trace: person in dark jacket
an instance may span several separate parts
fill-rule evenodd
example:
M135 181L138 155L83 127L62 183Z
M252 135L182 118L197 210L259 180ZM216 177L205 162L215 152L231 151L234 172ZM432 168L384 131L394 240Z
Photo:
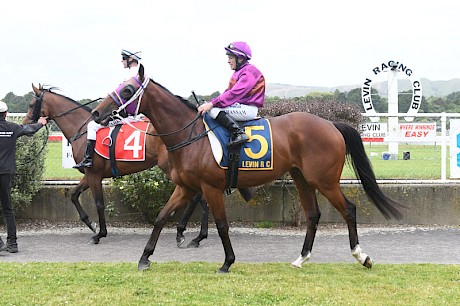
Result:
M11 253L17 253L18 249L16 231L16 224L12 206L11 196L12 178L16 171L16 163L15 159L16 147L16 141L18 137L25 135L32 135L47 124L47 119L43 117L39 118L38 122L34 124L22 125L6 121L6 118L8 107L6 103L0 100L0 198L3 214L6 222L7 232L7 244L4 243L0 236L0 252L5 250Z

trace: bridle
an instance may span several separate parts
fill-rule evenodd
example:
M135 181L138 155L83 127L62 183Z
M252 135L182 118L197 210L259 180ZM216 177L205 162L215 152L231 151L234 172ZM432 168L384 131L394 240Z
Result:
M127 114L126 113L126 108L128 105L137 101L136 112L139 110L142 96L150 80L149 78L145 78L144 82L140 84L139 88L133 96L128 100L124 104L115 92L110 93L109 95L118 107L118 109L112 111L111 115L108 116L113 120L118 119L123 120L123 113ZM155 136L159 137L166 136L170 136L178 133L183 131L191 126L195 126L197 121L201 116L201 114L197 113L194 119L189 123L177 130L172 132L164 133L151 133L137 129L136 127L129 122L124 122L133 128L150 136ZM187 140L179 144L167 147L167 151L173 151L179 149L188 145L204 137L209 133L205 129L205 131L193 137L192 138L192 134L194 129L192 128Z
M35 102L33 106L34 107L31 118L28 114L27 116L33 123L37 122L40 116L43 112L42 111L43 97L45 93L45 92L54 93L50 90L40 88L40 94L34 94ZM60 117L64 116L78 109L86 106L97 101L102 100L102 98L99 98L92 100L83 104L81 104L62 113L54 116L48 116L48 120L53 120ZM90 117L84 122L86 123L91 117ZM29 108L32 107L32 105L29 105Z
M43 97L45 92L54 93L49 89L40 88L40 93L34 95L35 101L35 105L29 105L29 108L34 107L31 118L28 114L27 116L33 123L37 122L41 114L43 114L42 106L43 102ZM86 106L90 104L98 101L103 98L98 98L93 100L92 100L83 104L80 104L60 114L53 116L48 116L48 120L54 120L57 118L62 117L73 112L78 109ZM86 124L91 118L91 114L82 124L79 128L76 134L69 139L69 144L86 134L86 131L82 132L81 131Z

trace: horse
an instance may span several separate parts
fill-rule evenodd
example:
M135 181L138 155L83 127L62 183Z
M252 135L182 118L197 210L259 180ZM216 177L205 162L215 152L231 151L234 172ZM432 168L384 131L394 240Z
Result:
M272 170L240 171L236 187L253 187L268 183L288 173L294 181L306 219L307 230L300 254L290 266L299 268L310 259L313 245L321 213L316 199L316 189L322 194L342 216L347 225L352 256L365 267L370 269L373 263L372 258L363 251L359 244L356 217L356 205L346 198L340 187L340 179L344 165L348 160L368 197L386 219L402 218L401 208L406 206L384 195L378 184L358 131L345 123L333 122L308 113L300 112L294 112L268 119L272 130L273 156ZM161 231L173 210L186 205L188 199L199 193L203 194L213 215L224 250L225 256L224 262L217 272L226 274L236 259L229 236L229 227L226 216L223 196L226 185L226 171L215 162L210 142L202 136L207 131L196 110L189 107L180 98L152 79L141 80L146 85L139 89L143 91L142 98L131 103L138 103L139 111L149 118L168 149L171 177L176 187L170 198L155 220L152 232L140 258L138 264L138 271L150 268L149 256L153 255ZM119 111L120 102L108 95L102 101L92 112L93 120L103 124ZM249 136L249 141L262 141L257 137Z
M84 152L86 137L83 137L88 121L91 117L91 109L69 98L51 91L54 88L35 87L32 83L32 88L35 95L29 105L28 111L23 123L36 122L39 116L45 116L54 121L61 130L68 141L72 143L73 154L75 161L81 160ZM96 234L96 224L90 221L89 217L80 204L79 199L81 193L90 188L96 205L99 221L99 232L91 238L90 242L98 244L101 238L107 236L107 232L104 209L105 211L102 183L103 178L114 177L109 160L95 154L93 160L93 166L89 168L79 169L84 175L78 184L71 192L71 199L78 212L81 221ZM169 170L166 147L159 137L146 137L146 156L145 161L129 162L117 161L116 165L120 175L125 175L135 173L156 166L156 165L169 177ZM179 248L185 240L184 233L187 223L198 204L202 207L201 220L201 228L198 236L189 243L187 247L198 247L201 241L208 236L208 209L207 204L199 194L191 200L186 209L182 218L177 226L176 244ZM241 190L244 199L249 200L251 196L247 190ZM156 133L154 127L150 124L147 133L152 134Z

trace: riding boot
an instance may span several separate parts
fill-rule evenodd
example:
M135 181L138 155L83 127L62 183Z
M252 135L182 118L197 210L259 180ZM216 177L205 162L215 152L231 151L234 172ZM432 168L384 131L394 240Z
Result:
M72 167L78 169L79 169L83 167L88 167L86 168L92 167L92 159L94 154L94 150L96 141L94 140L88 140L86 146L84 158L84 159L79 163Z
M231 132L231 140L227 143L227 147L234 147L243 143L248 142L249 138L235 120L225 112L221 110L215 119L217 121L222 125L228 130Z

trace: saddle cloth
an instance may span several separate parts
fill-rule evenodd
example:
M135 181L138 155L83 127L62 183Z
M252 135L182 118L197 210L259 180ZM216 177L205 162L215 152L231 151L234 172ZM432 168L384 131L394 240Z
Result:
M150 123L149 121L138 121L136 122L132 122L128 124L123 124L115 138L112 136L112 132L115 127L104 127L97 132L97 137L95 149L95 152L106 159L110 159L109 154L109 147L115 140L115 155L117 161L145 161L145 154L146 132Z
M273 143L270 122L266 119L262 118L257 120L245 121L242 125L246 133L249 137L249 141L242 145L240 153L238 168L240 170L273 170L273 158L272 149ZM210 117L209 114L205 114L203 121L208 132L208 136L214 157L219 166L224 169L228 169L229 157L229 152L226 146L231 135L229 131L223 127L215 120Z

